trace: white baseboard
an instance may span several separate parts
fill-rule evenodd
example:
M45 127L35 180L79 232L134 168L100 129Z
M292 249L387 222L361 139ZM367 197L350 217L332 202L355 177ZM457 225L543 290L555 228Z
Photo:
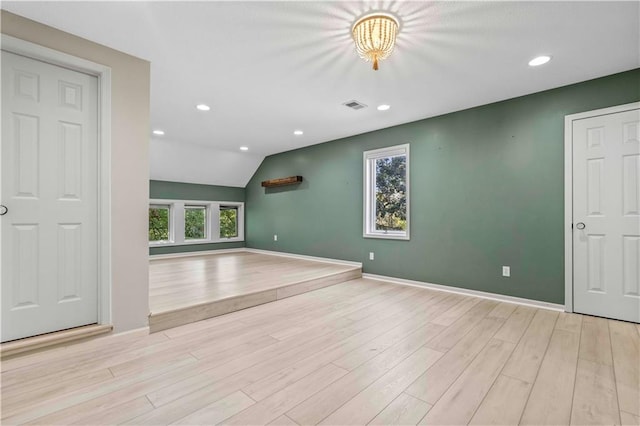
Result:
M363 273L363 278L387 282L396 284L424 288L451 293L477 297L502 302L510 303L527 306L563 312L565 311L564 305L522 298L480 291L461 288L404 279L384 276L366 273Z
M243 249L248 252L270 255L299 259L305 260L318 261L328 263L358 267L362 268L362 263L358 262L327 258L311 256L295 254L283 252L272 251L259 249L249 248Z
M177 258L199 256L229 253L241 252L245 252L247 250L243 247L240 248L222 249L214 250L210 250L194 251L174 253L161 254L157 254L149 255L149 260L166 259Z

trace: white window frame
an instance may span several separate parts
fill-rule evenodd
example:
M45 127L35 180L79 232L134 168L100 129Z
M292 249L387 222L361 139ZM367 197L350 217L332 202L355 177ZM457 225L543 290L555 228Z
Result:
M364 173L363 182L363 191L364 195L363 204L363 211L364 215L363 224L363 238L370 238L391 239L402 240L410 240L410 144L399 145L373 150L363 152L363 169ZM375 229L375 164L376 160L387 157L399 156L406 155L406 211L407 225L405 231L380 231Z
M149 206L158 205L169 206L169 233L170 237L169 241L149 241L149 247L160 247L205 244L233 242L244 242L244 202L228 201L177 200L163 199L149 199ZM185 213L185 206L204 206L207 210L207 221L206 225L207 231L206 239L190 240L185 240L185 233L184 225ZM219 234L220 206L228 206L237 207L238 211L237 223L238 231L238 236L230 238L220 238Z

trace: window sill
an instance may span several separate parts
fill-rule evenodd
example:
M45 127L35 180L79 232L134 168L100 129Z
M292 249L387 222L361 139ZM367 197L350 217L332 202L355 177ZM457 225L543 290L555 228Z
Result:
M402 240L409 241L411 236L407 235L387 234L363 234L363 238L379 239L396 240Z

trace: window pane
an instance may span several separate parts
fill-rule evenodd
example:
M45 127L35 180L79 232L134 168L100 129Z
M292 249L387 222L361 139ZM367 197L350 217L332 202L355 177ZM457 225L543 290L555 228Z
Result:
M407 227L406 188L406 155L400 155L389 157L379 158L375 160L375 227L376 231L406 231Z
M207 208L204 206L185 206L184 216L185 218L185 240L202 239L206 239Z
M238 215L238 208L234 206L220 206L220 238L228 238L237 237L238 235L237 219Z
M169 206L150 206L149 211L149 241L169 241L169 228L170 230L169 221Z

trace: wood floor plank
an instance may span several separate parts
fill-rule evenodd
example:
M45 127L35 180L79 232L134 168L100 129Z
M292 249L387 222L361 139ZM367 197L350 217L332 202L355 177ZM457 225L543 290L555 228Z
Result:
M28 408L14 410L10 407L3 406L3 421L9 424L15 424L34 422L38 424L50 424L69 423L92 413L96 413L98 409L102 411L112 408L122 402L144 395L145 389L154 387L166 380L170 381L182 375L184 370L193 367L195 359L190 359L160 369L149 371L132 376L125 376L91 386L66 394L58 395L43 401L35 402Z
M588 316L584 316L582 323L582 334L580 344L579 358L610 366L613 365L609 332L608 320L603 318Z
M431 409L420 423L433 425L444 424L458 425L468 423L492 386L494 382L516 345L502 340L492 339Z
M495 338L514 343L518 343L520 339L523 335L531 322L532 319L536 312L537 309L526 306L518 306L511 315L507 318L505 323L501 329L496 333Z
M486 345L502 324L502 321L494 318L485 318L455 346L442 357L437 363L418 378L405 392L431 404L435 404L451 385Z
M640 426L640 416L633 415L633 414L622 411L620 412L621 420L621 424L625 426L629 425L630 426Z
M289 410L315 393L338 379L348 373L348 371L331 364L329 364L308 376L282 390L277 392L236 415L224 421L223 424L235 425L260 424L267 424L284 414Z
M505 320L511 316L514 311L518 308L518 305L510 303L506 303L502 302L497 305L487 316L489 318L496 318Z
M620 417L613 367L609 365L580 358L578 360L571 421L571 425L589 425L620 424Z
M253 400L241 391L237 391L228 396L202 408L194 412L183 418L172 423L176 425L216 424L227 418L232 416L255 404Z
M101 412L99 414L93 413L87 416L78 418L73 422L68 424L82 425L80 426L93 425L111 425L118 424L127 420L132 417L138 416L153 410L153 406L146 397L142 396L123 403Z
M609 325L617 392L619 400L620 410L636 416L640 416L640 335L634 333L636 327L632 324L618 321L608 321Z
M393 345L418 329L422 328L422 332L426 332L431 339L444 330L445 326L428 323L431 318L449 305L449 303L444 296L442 299L435 299L439 306L434 306L427 304L424 305L430 308L425 312L421 312L411 319L411 325L402 324L375 339L371 340L365 344L342 357L333 361L334 364L339 366L348 370L353 370L375 356L381 353Z
M389 309L371 319L364 319L335 332L318 336L311 329L298 339L282 341L263 350L241 356L223 365L214 367L210 370L197 375L193 375L173 384L147 394L154 405L159 406L169 403L183 396L205 388L211 383L233 375L241 373L244 378L238 381L241 387L260 379L288 367L298 359L303 359L331 346L340 344L358 333L369 329L377 333L383 333L387 327L391 328L403 322L411 316L411 311L407 312L401 305L395 309ZM419 303L419 300L413 300L412 303Z
M482 300L471 308L468 312L463 315L437 338L432 340L429 345L432 349L440 351L446 351L450 349L454 346L468 333L485 317L495 308L497 302L486 300Z
M342 378L288 412L289 417L301 424L316 424L359 393L420 348L433 336L431 331L443 327L438 325L432 325L420 328L412 334L360 366Z
M469 297L461 299L459 303L452 307L448 310L432 320L433 323L445 326L451 325L474 306L480 302L480 299L476 298Z
M542 310L537 310L534 316L503 371L503 374L531 383L534 382L552 334L558 314L557 312Z
M282 415L273 421L269 423L268 424L268 425L273 426L299 426L298 423L297 423L285 415Z
M395 399L370 422L369 425L416 425L421 419L430 410L431 405L403 392Z
M560 312L558 318L555 328L569 332L575 332L579 333L582 328L582 323L583 315L564 312Z
M326 418L320 424L326 425L337 425L366 424L372 420L390 403L396 398L419 376L441 357L443 353L424 347L390 370L368 387Z
M2 406L9 407L13 410L27 409L34 401L41 400L53 397L57 395L68 393L99 383L106 382L114 377L108 369L101 369L82 376L69 379L50 382L30 382L31 387L19 387L19 391L14 390L2 393Z
M469 423L473 425L514 425L519 423L521 417L531 389L532 385L521 380L502 375L500 375L496 380Z
M562 330L555 330L552 336L526 406L520 424L532 425L549 424L569 424L571 415L572 404L580 337L578 333L567 332Z

